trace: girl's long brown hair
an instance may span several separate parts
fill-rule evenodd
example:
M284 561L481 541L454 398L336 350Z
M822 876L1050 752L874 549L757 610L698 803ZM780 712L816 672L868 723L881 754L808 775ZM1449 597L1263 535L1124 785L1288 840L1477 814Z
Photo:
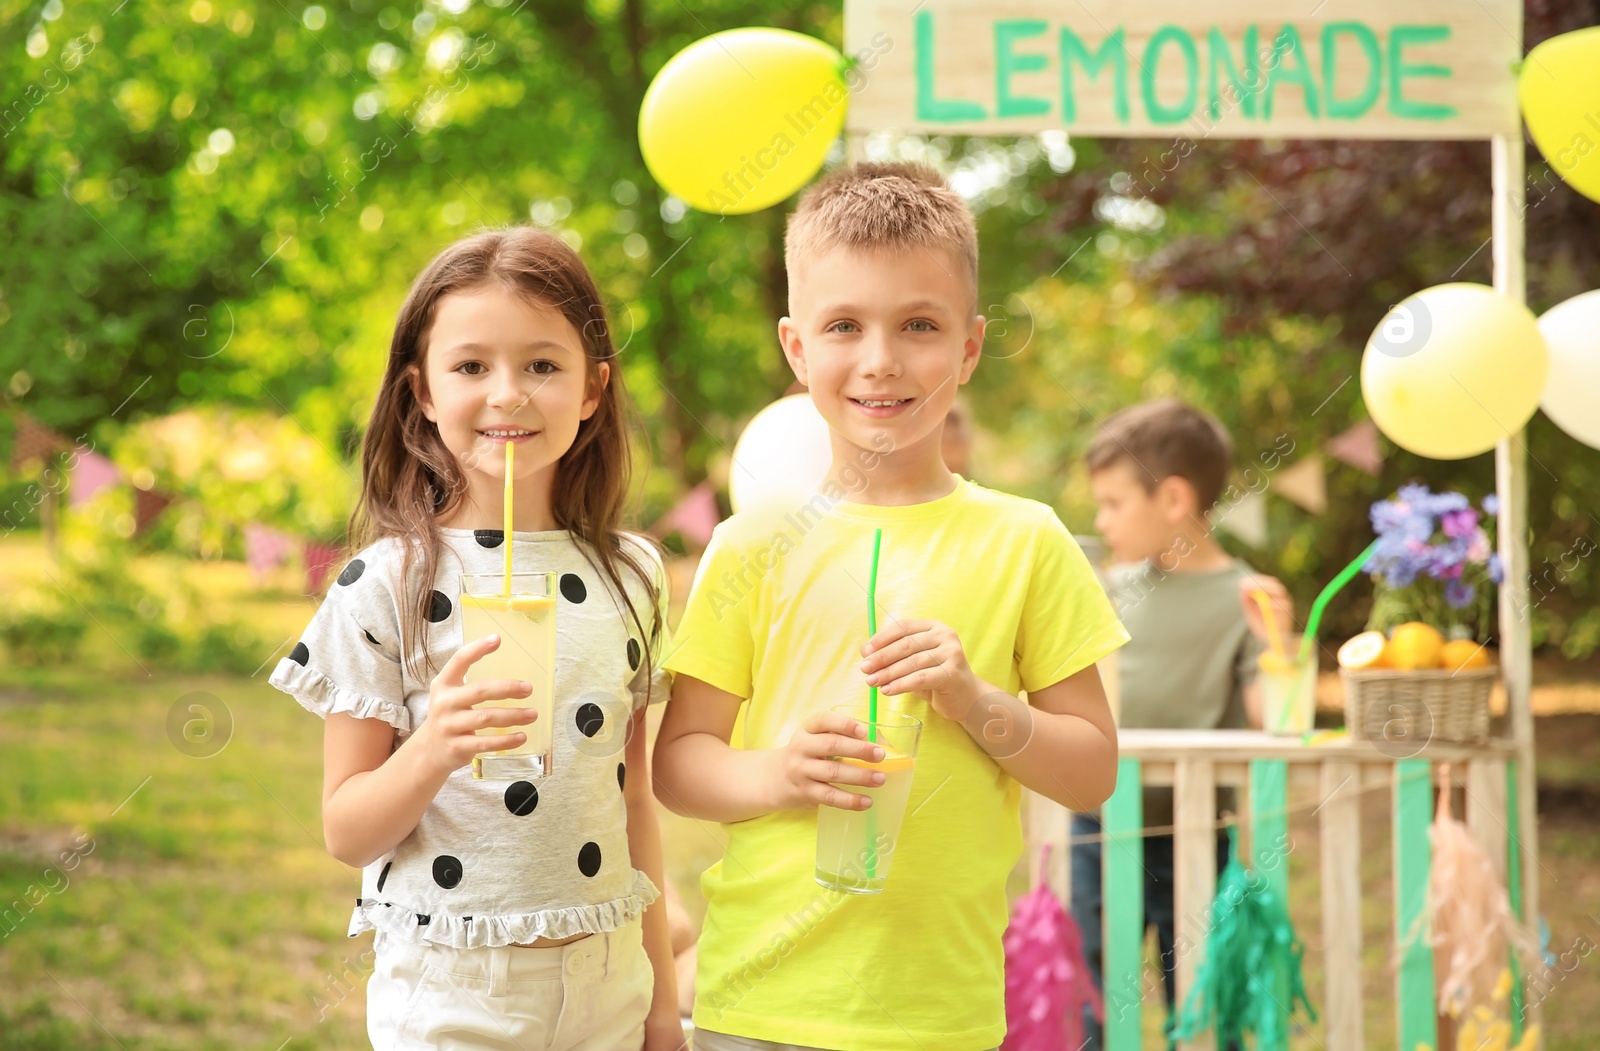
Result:
M349 525L350 544L355 551L383 538L397 538L402 550L399 579L404 587L414 566L425 583L407 597L400 616L404 651L414 673L431 674L435 667L426 645L427 614L442 542L438 521L456 509L466 494L466 476L419 405L410 375L415 371L422 384L428 335L439 299L497 283L533 303L560 311L580 335L588 361L588 380L601 390L598 409L580 425L572 447L557 462L551 507L557 526L572 533L588 561L609 579L642 637L648 676L661 628L660 593L651 567L623 542L620 522L630 483L631 455L626 415L631 413L602 301L588 268L561 238L530 226L482 232L447 247L418 275L399 313L382 382L363 443L363 488ZM642 582L650 603L648 632L623 583L624 568ZM611 363L609 382L600 388L598 364Z

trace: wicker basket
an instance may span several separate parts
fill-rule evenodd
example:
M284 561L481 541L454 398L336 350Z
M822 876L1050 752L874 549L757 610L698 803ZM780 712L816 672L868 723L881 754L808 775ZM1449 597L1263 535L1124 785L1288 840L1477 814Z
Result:
M1345 700L1346 723L1350 737L1378 740L1401 738L1455 742L1480 742L1489 736L1490 694L1498 673L1494 667L1480 669L1404 671L1384 670L1351 671L1341 669Z

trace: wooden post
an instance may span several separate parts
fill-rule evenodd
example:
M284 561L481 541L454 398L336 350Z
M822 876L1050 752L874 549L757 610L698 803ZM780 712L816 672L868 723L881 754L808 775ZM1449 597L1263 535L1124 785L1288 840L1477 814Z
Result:
M1211 926L1211 907L1216 892L1216 786L1214 766L1207 758L1178 759L1174 787L1174 876L1175 880L1174 919L1174 951L1176 959L1176 1009L1181 1012L1195 983L1206 949L1206 938ZM1210 1051L1215 1046L1212 1032L1208 1030L1195 1039L1180 1046L1195 1051Z
M1435 1047L1437 1038L1433 949L1428 944L1426 901L1431 865L1431 845L1428 832L1433 814L1433 790L1430 761L1422 759L1405 759L1395 763L1393 798L1393 871L1396 959L1395 1000L1397 1008L1397 1048Z
M1497 541L1505 578L1499 590L1500 661L1512 732L1517 748L1516 776L1517 834L1509 848L1518 852L1523 878L1521 908L1523 921L1537 930L1539 914L1536 785L1534 758L1534 726L1531 708L1531 624L1528 618L1529 555L1527 541L1527 457L1524 431L1498 444L1495 456L1499 507ZM1525 302L1525 145L1521 133L1491 139L1493 268L1496 291L1518 303ZM1540 1021L1541 1013L1536 1004L1528 1013L1529 1024ZM1514 22L1520 51L1521 19Z
M1287 764L1284 760L1257 759L1250 762L1250 790L1251 866L1256 876L1287 909L1288 905L1288 852L1287 813L1288 809ZM1276 1031L1284 1035L1284 1043L1276 1046L1260 1044L1262 1051L1288 1051L1290 989L1288 973L1251 977L1271 982L1269 993L1275 1002Z
M1497 879L1503 884L1507 877L1508 826L1507 819L1507 764L1501 759L1484 758L1471 760L1467 769L1465 820L1473 837L1493 862Z
M1106 1051L1137 1051L1142 1045L1141 1029L1142 973L1142 949L1144 938L1144 869L1143 858L1142 767L1139 759L1121 758L1116 790L1103 806L1102 887L1104 930L1103 952L1104 1034Z
M1364 1046L1362 984L1362 923L1360 814L1362 795L1359 763L1329 761L1323 764L1320 819L1325 987L1325 1045L1345 1051L1361 1051Z

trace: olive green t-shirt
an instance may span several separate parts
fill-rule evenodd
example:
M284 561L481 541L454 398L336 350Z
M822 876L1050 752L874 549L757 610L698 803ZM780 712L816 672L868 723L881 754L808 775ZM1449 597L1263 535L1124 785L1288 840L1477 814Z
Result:
M1246 563L1236 560L1229 567L1209 572L1165 572L1148 562L1111 570L1109 591L1131 639L1119 652L1120 728L1202 729L1246 727L1242 690L1255 676L1260 645L1247 627L1239 596L1239 580L1253 572ZM1172 824L1172 788L1157 787L1144 790L1144 824L1149 827ZM1232 789L1220 789L1219 810L1234 809Z

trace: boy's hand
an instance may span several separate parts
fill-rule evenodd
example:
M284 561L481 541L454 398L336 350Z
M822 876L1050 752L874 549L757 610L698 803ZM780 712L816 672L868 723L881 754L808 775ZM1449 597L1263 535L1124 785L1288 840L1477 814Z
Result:
M1287 646L1289 637L1294 632L1293 615L1293 600L1282 582L1273 577L1264 575L1249 575L1240 579L1239 594L1247 624L1254 635L1265 642L1269 639L1266 623L1261 607L1254 593L1260 591L1267 594L1280 635Z
M865 658L860 665L869 685L877 685L885 695L917 691L928 691L935 712L963 724L972 705L985 690L967 662L961 642L954 629L940 622L927 620L904 620L880 631L861 647Z
M779 751L778 780L773 795L772 810L808 809L821 804L847 810L866 810L871 804L871 798L839 789L837 784L879 786L886 780L883 773L840 761L838 757L853 757L868 762L878 762L885 754L880 746L866 741L867 726L838 712L824 711L812 713L800 731Z

